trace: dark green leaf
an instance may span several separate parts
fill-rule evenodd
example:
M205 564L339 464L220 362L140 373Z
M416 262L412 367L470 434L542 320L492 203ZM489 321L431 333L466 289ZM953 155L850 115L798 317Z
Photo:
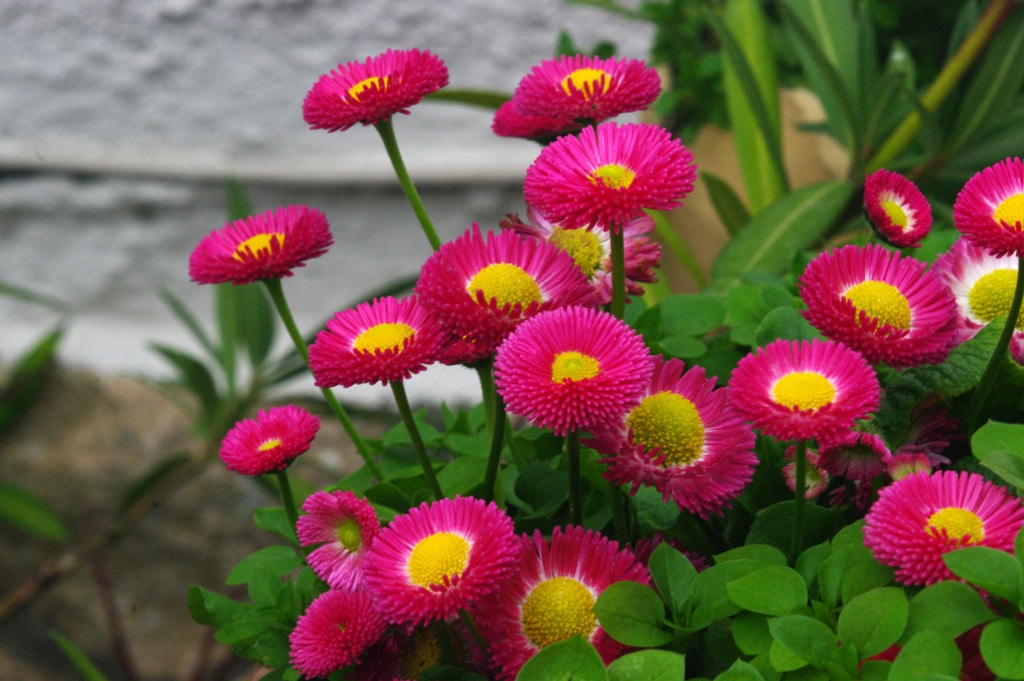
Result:
M980 650L985 663L994 674L1001 679L1014 680L1024 679L1024 633L1019 622L1006 619L1000 619L985 626L980 639Z
M68 533L67 528L59 516L43 501L26 491L10 483L0 480L0 523L44 539L58 542L66 540Z
M1021 598L1020 583L1024 573L1020 562L1010 553L994 548L982 546L970 546L949 552L943 555L943 560L948 568L955 574L973 585L1016 604Z
M787 500L762 509L755 518L747 539L747 543L767 544L786 552L791 549L795 506L795 501ZM804 510L804 520L803 545L809 546L820 543L830 538L842 521L841 517L820 506L806 503Z
M910 599L908 621L904 641L919 632L927 630L951 639L960 635L977 625L994 619L998 616L983 600L976 589L957 581L942 581L925 588Z
M729 184L717 176L705 170L701 170L700 177L707 187L710 199L717 214L727 232L731 235L737 234L751 219L750 213L737 194Z
M733 618L732 627L733 640L740 651L747 655L757 655L768 651L773 639L768 627L766 616L750 612L740 612Z
M839 638L844 646L850 645L854 646L861 659L873 656L885 650L898 641L906 626L909 615L909 605L905 594L901 588L887 587L866 592L848 601L840 612L837 627Z
M971 437L971 451L982 465L992 470L1008 483L1019 488L1024 488L1024 425L989 421L975 432Z
M53 365L56 359L56 351L63 334L62 329L57 329L41 337L31 348L15 360L8 370L5 383L0 390L0 434L9 431L34 402L47 380L48 371Z
M453 460L445 465L437 475L437 479L445 496L466 495L483 480L485 470L487 466L487 459L469 456L465 456Z
M685 677L685 658L678 653L665 650L641 650L623 656L612 662L608 667L607 672L609 681L678 681Z
M680 612L682 608L689 599L697 572L687 557L667 543L663 542L655 548L649 560L648 565L652 580L665 602L673 612Z
M656 647L672 641L672 635L665 627L664 604L660 597L650 588L637 582L629 581L620 581L609 586L601 593L594 606L594 612L605 631L615 639L627 645L637 647Z
M904 645L891 666L889 677L890 681L918 681L932 674L946 675L954 679L958 678L962 660L961 654L955 642L935 632L926 630L916 634Z
M816 619L802 615L789 615L768 620L769 629L776 640L798 656L820 668L835 652L838 646L838 642L834 633L827 625Z
M607 681L607 672L599 655L592 645L579 636L548 645L524 664L516 678L520 681Z

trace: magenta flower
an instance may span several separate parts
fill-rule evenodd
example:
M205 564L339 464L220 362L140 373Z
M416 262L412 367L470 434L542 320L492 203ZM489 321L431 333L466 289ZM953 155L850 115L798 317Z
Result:
M338 65L336 69L320 77L307 94L303 103L303 117L312 129L324 129L330 132L348 129L356 124L375 125L391 119L396 113L408 114L410 107L420 102L425 95L432 93L448 84L448 70L441 59L428 51L388 49L384 54L368 58L363 62L353 61Z
M839 434L819 443L818 465L832 475L865 482L869 482L879 475L885 472L892 455L884 441L877 434L851 430Z
M337 590L330 590L317 597L299 619L289 638L291 664L307 678L320 678L356 662L365 650L379 639L385 631L386 623L376 608L373 595L365 591L349 592Z
M315 573L333 589L350 591L357 590L363 580L362 568L369 546L380 531L380 524L373 506L367 500L358 498L352 491L318 491L309 496L302 505L303 514L297 519L296 530L300 546L319 546L308 555L307 561Z
M953 212L953 224L971 243L995 256L1012 255L1018 257L1024 256L1024 162L1019 158L1007 158L975 174L959 192L954 203Z
M320 419L301 408L292 404L259 411L255 419L242 419L226 435L222 442L219 454L228 469L246 475L254 476L282 471L298 456L308 450L320 427Z
M326 218L322 212L300 205L281 208L231 222L221 229L212 232L200 241L191 254L189 261L189 273L192 280L201 284L232 283L238 285L264 279L276 279L291 276L295 268L304 266L305 261L324 254L333 241Z
M870 174L865 178L864 193L864 207L869 220L876 231L886 242L894 246L915 248L920 246L920 241L929 233L932 222L931 208L927 201L915 184L902 175L883 169Z

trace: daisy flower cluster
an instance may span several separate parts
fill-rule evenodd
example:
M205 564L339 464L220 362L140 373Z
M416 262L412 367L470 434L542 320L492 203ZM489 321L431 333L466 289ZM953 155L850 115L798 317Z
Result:
M661 253L650 212L678 207L694 188L697 169L688 147L659 125L608 120L650 105L660 88L656 72L640 61L575 55L536 65L493 119L495 133L540 141L543 147L523 178L524 220L512 212L491 230L476 224L441 244L407 191L432 248L408 294L378 297L335 312L308 346L289 313L280 282L333 243L325 215L304 205L287 207L229 223L197 244L189 273L196 283L264 283L314 381L365 459L361 472L294 502L287 471L313 444L321 421L297 405L274 406L234 425L223 439L219 454L227 469L247 476L276 475L297 560L280 563L308 575L306 592L278 599L292 608L285 617L287 678L414 679L436 666L457 666L486 678L510 680L550 646L582 638L606 666L632 651L629 639L611 635L600 616L602 595L624 582L665 599L694 587L681 572L666 584L663 561L675 559L678 570L712 569L730 538L757 525L765 490L783 490L791 565L802 553L808 505L834 517L863 519L863 544L899 584L924 586L956 577L943 556L972 545L1010 553L1024 521L1024 505L1003 486L954 465L962 424L943 394L914 394L989 324L1008 319L1000 361L1024 363L1024 314L1020 314L1020 263L1024 253L1024 163L1012 158L982 171L963 187L951 212L960 237L930 264L911 255L932 230L931 207L912 181L886 169L867 176L862 193L872 241L834 246L812 256L791 287L807 329L744 347L721 379L706 366L665 353L644 303L624 305L656 279ZM358 124L377 126L388 145L393 139L390 121L448 83L444 61L424 50L393 50L339 66L313 84L301 110L310 127L336 133ZM422 432L405 395L403 384L437 363L469 367L480 375L485 412L459 446ZM387 445L362 442L332 390L374 383L392 388L402 423L402 457L386 458ZM980 378L975 398L983 404L989 378Z

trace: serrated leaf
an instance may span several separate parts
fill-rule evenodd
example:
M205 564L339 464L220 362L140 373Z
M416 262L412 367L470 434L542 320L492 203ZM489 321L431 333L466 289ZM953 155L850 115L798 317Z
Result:
M831 181L806 186L794 190L753 218L744 229L725 245L712 267L712 288L719 291L728 289L740 280L741 275L754 272L773 275L779 275L786 271L793 253L809 247L818 241L829 229L853 193L853 185L845 181Z

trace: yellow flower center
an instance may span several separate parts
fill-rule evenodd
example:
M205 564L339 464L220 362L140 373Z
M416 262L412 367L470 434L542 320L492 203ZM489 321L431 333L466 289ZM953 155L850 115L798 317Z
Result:
M534 278L522 268L510 263L494 263L483 268L473 276L467 286L467 290L475 300L478 292L482 292L486 301L495 300L500 308L509 305L521 304L525 308L531 303L539 303L544 301L540 287Z
M949 539L960 540L968 536L970 544L977 544L984 540L985 536L983 521L978 515L966 509L955 507L947 507L934 512L928 519L928 532L938 537L944 529Z
M1011 226L1016 226L1024 224L1024 193L1018 193L1010 196L1003 200L996 208L993 215L996 221L1007 224Z
M279 249L283 247L285 233L278 233L261 233L253 236L238 244L233 257L237 260L241 262L247 257L255 257L260 255L262 251L268 254L272 252L272 240L276 238Z
M270 451L278 447L282 444L282 440L279 438L272 438L262 443L258 448L258 452L265 452Z
M858 312L862 312L884 324L907 331L911 324L911 309L907 298L893 285L881 281L869 280L858 283L851 287L843 294L844 298L850 301Z
M567 95L571 94L570 83L579 92L584 93L585 97L589 97L585 86L589 84L591 88L590 94L596 94L599 87L602 94L608 91L611 86L611 79L610 74L603 70L586 67L585 68L577 69L568 74L561 82L561 86Z
M892 224L904 229L908 226L909 220L909 216L900 204L891 199L886 199L881 202L882 208L892 223Z
M660 454L665 456L664 466L685 466L699 459L703 452L705 429L698 411L690 400L674 392L664 391L649 396L629 412L626 421L632 432L634 441L649 451L658 448Z
M407 679L417 679L425 671L441 663L442 659L441 649L433 628L421 628L415 630L409 638L402 652L399 664L400 678Z
M817 409L832 403L836 395L835 387L829 378L819 373L810 371L802 371L787 374L778 379L771 388L771 397L777 403L791 409L798 408L805 411Z
M588 639L596 627L596 619L593 612L594 598L589 590L580 582L574 578L562 576L548 579L534 587L523 603L521 620L525 637L536 647L543 648L553 643L564 640L578 634Z
M360 352L381 352L402 349L407 342L415 336L415 329L407 324L386 322L369 327L358 335L353 342L353 348Z
M368 89L377 89L382 91L387 87L389 78L385 77L371 76L353 85L348 91L348 97L354 101L359 102L359 96Z
M339 542L347 551L354 553L361 547L361 535L358 522L353 518L347 518L337 527L336 535Z
M635 178L635 173L630 169L620 164L606 164L595 169L591 175L591 180L595 185L599 181L609 188L618 190L629 188Z
M589 278L597 269L600 264L603 253L599 239L596 234L585 228L569 229L555 226L548 240L562 250L571 255L578 268Z
M575 351L557 353L552 364L551 378L554 383L577 382L597 376L600 371L600 362L591 356Z
M411 581L421 587L444 586L446 578L460 575L467 566L470 545L468 541L460 535L450 532L438 532L419 541L412 550L407 563L407 573Z
M975 317L985 323L989 323L997 316L1008 313L1016 283L1017 271L1009 268L994 270L980 277L971 288L968 294L968 300L971 312ZM1024 329L1024 310L1023 309L1016 323L1017 329Z

